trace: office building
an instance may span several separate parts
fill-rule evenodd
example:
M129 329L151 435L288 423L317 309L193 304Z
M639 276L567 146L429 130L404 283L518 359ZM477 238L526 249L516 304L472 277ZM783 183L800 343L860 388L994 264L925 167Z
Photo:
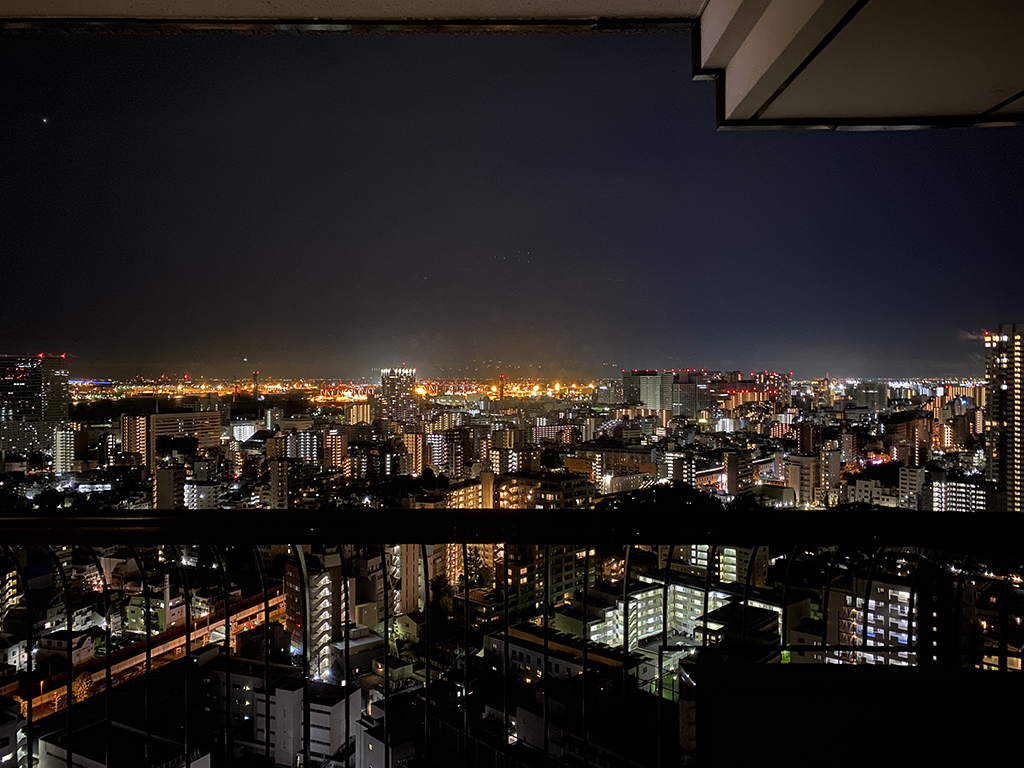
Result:
M1005 490L1001 511L1024 512L1024 463L1021 458L1024 447L1024 417L1022 400L1021 341L1024 334L1024 323L1018 324L1000 324L997 333L985 333L984 339L987 355L987 375L985 431L987 478Z

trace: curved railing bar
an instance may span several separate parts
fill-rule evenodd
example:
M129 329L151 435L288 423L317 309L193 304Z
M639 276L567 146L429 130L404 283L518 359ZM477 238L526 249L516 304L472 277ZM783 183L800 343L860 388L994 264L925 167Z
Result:
M424 617L423 638L422 642L425 672L424 689L424 710L423 717L424 761L429 764L429 726L430 704L430 680L431 676L430 657L430 604L431 600L429 572L429 565L426 544L420 544L420 567L424 583Z
M345 740L346 768L351 766L352 753L349 749L351 738L351 714L350 710L351 686L350 654L351 630L352 619L351 612L348 559L345 554L345 545L338 544L342 572L345 627L344 641L345 691Z
M261 553L256 545L251 545L251 550L254 555L264 600L264 620L263 625L264 635L264 748L265 762L269 768L273 768L274 760L271 754L270 737L271 705L270 675L271 653L269 587L266 572L265 564Z
M760 547L760 545L755 545L751 553L748 564L744 587L744 594L742 610L741 644L746 648L748 629L748 615L751 578L753 570ZM784 638L780 638L780 643L783 639Z
M152 672L152 635L150 623L152 610L150 589L147 573L147 566L134 545L128 545L139 571L144 603L145 652L144 709L145 736L144 741L144 765L150 766L149 760L152 730L149 704Z
M23 567L11 547L6 544L0 544L0 550L4 551L8 557L25 594L25 604L27 621L26 650L26 679L31 680L33 664L32 652L33 625L29 584ZM26 757L25 768L32 768L33 764L32 752L33 734L33 697L30 690L27 697L26 714ZM17 757L18 747L16 742L15 747L15 756Z
M186 570L182 555L177 545L169 544L168 546L173 552L175 565L181 575L185 613L185 663L184 708L185 713L184 724L185 768L191 768L191 756L189 739L190 735L189 710L189 686L191 675L191 636L193 615L191 603L192 595ZM169 610L169 604L165 606L165 610Z
M955 608L955 619L954 626L958 628L956 634L957 639L954 653L958 661L958 666L962 668L965 664L966 651L963 645L963 634L960 629L963 625L963 589L968 567L974 558L977 547L971 547L964 559L957 583L956 594L954 598Z
M828 645L827 631L827 627L829 612L829 603L834 571L837 564L844 549L841 545L836 547L826 572L823 592L822 605L822 614L823 618L820 632L821 634L821 644L823 648ZM856 611L856 606L854 603L854 608Z
M590 744L587 717L588 661L589 642L590 642L588 625L589 621L589 595L590 545L585 545L583 592L583 638L582 661L582 710L581 724L583 740L582 749L583 765L589 765L589 748Z
M109 765L110 729L110 700L112 695L111 634L110 622L111 606L108 581L94 547L85 546L86 553L92 560L102 584L104 605L105 635L105 667L104 698L104 759Z
M629 695L630 691L629 680L629 587L631 566L630 557L633 549L633 545L626 545L624 563L623 588L623 632L622 649L623 653L622 666L622 680L621 719L620 726L622 730L622 764L624 768L629 768L629 729L627 725L629 721Z
M73 617L74 608L71 601L70 589L66 574L52 546L44 545L44 549L49 556L52 564L58 575L64 597L66 616L67 646L66 651L65 720L65 761L68 768L72 768L73 762L73 746L72 742L73 728L72 708L73 700Z
M788 558L783 582L781 614L781 650L789 650L788 625L788 600L792 571L792 567L796 557L798 546L794 545ZM827 606L823 606L822 613L827 616ZM824 662L824 655L821 660Z
M709 611L709 603L711 587L711 577L714 559L717 554L718 545L708 545L706 563L705 589L704 593L702 623L702 640L701 647L706 647L708 644L708 622L707 615Z
M862 647L867 646L867 618L871 612L869 606L871 592L871 588L877 563L883 552L887 550L888 546L882 545L876 550L869 567L867 579L865 587L864 606L864 613L865 617L863 634ZM888 660L889 650L884 651L886 660ZM883 644L888 646L887 642ZM874 655L874 650L871 655Z
M292 544L292 547L297 555L301 585L299 590L301 598L302 612L302 638L303 646L302 650L303 670L303 766L308 766L310 762L309 756L311 735L310 668L310 641L309 636L311 617L309 602L309 575L304 551L301 545Z
M384 545L380 544L378 546L381 562L381 574L383 590L384 625L384 658L383 662L384 692L385 707L384 712L384 750L385 768L390 768L391 764L389 729L391 717L386 705L390 697L389 682L389 660L391 648L390 643L389 620L389 605L390 599L388 591L389 569Z
M225 672L225 730L224 739L225 765L229 768L232 763L233 741L231 722L231 661L231 624L230 601L225 563L217 546L210 544L209 548L214 558L220 578L224 609L224 639L223 643Z
M913 574L911 578L909 599L908 603L907 628L908 651L912 650L914 654L914 663L920 663L919 640L915 632L915 612L918 593L917 586L922 563L926 558L929 549L926 545L922 550L915 563ZM909 654L907 663L910 663Z

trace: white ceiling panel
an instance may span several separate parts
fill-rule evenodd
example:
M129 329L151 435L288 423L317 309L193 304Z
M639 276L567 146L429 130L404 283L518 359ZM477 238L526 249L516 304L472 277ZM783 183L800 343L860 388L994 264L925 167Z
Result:
M870 0L861 10L762 113L762 119L856 119L979 115L1024 89L1024 1L986 0Z

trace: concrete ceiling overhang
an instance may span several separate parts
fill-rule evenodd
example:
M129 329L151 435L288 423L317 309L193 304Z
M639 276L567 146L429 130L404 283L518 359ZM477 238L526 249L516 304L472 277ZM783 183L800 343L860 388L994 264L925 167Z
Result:
M1020 124L1024 117L1024 0L785 0L437 0L5 0L0 5L0 30L153 28L216 29L241 31L428 32L659 31L693 31L693 76L716 81L718 126L728 128L900 129L935 126Z
M676 18L697 18L708 0L186 0L3 0L0 17L17 18L170 19L199 21L232 20L386 21L393 22L484 20L544 20L548 21L605 18L641 19Z

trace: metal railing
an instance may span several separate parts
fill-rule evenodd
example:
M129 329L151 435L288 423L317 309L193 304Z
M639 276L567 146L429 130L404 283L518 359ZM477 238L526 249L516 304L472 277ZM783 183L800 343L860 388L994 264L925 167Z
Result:
M1010 639L1020 625L1017 570L1024 562L1020 520L1002 515L943 516L867 511L856 520L828 521L795 514L667 520L583 511L565 513L481 510L459 513L376 511L372 520L349 521L347 511L292 512L269 528L255 528L231 511L216 521L216 534L190 513L114 519L9 517L3 521L0 560L0 599L4 634L16 653L24 641L24 667L0 680L8 699L23 702L15 743L16 765L29 766L34 751L45 765L72 765L78 753L100 764L251 766L254 754L262 764L362 766L374 743L383 748L383 764L527 766L722 764L722 754L740 755L724 736L723 681L806 678L851 680L850 671L825 662L916 661L916 668L889 670L882 692L928 675L955 684L984 666L1005 674L1021 667L1022 649ZM583 578L578 600L585 635L593 603L595 546L621 547L625 576L612 587L621 598L618 649L571 639L552 624L567 596L552 594L552 547L563 541L581 541ZM454 585L464 609L445 622L432 614L445 608L432 589L429 544L448 541L468 564L470 544L499 542L505 557L494 562L502 615L498 626L474 626L469 577ZM400 689L392 674L395 629L389 548L382 541L416 544L415 572L404 562L401 575L422 584L422 633L415 659L425 670L413 686ZM342 672L330 687L321 682L321 650L309 640L315 604L310 590L312 562L303 543L333 554L340 577L331 594L343 602L344 630L334 636ZM360 598L355 562L379 557L382 594L374 627L382 635L380 680L354 673L353 610ZM102 614L103 659L73 663L76 602L87 603L82 564L94 568ZM543 608L517 613L529 622L518 629L510 599L510 546L534 545ZM661 583L660 625L654 634L633 638L630 631L640 546L659 559L645 586ZM894 602L906 642L868 644L866 618L878 584L908 586ZM743 581L725 582L686 563L683 550L699 544L708 564L726 544L749 543ZM769 598L755 582L753 564L770 553L780 629L770 641L749 620ZM703 592L696 636L675 645L670 593L679 586ZM275 700L302 689L296 755L282 753L280 711L272 739ZM289 670L276 664L270 624L285 606L285 630L301 636L291 684L278 685ZM115 650L118 595L143 597L143 621L135 643ZM291 607L287 568L276 585L258 539L288 541L299 605ZM821 616L809 643L792 643L797 593L816 595ZM262 653L251 661L234 650L241 618L262 628ZM837 642L838 612L831 609L840 591L861 633L859 642ZM36 661L45 638L61 640L48 616L63 616L64 647L50 644L45 674ZM731 630L713 618L718 593L739 609ZM338 750L322 745L324 706L345 719L330 731ZM245 706L234 700L234 681L262 677ZM526 674L511 654L516 643L540 653ZM196 618L191 597L210 587L212 612ZM699 738L686 739L682 722L704 707ZM129 563L116 577L134 576L130 590L111 584L113 561ZM171 582L184 598L181 623L171 620ZM134 733L139 751L127 759L122 754L125 733ZM481 656L487 635L500 642L500 654ZM818 664L800 664L794 656L801 653L819 656ZM927 618L926 599L936 629L925 643ZM161 603L164 620L154 627L155 601ZM553 663L574 669L574 675L553 673ZM65 669L53 671L53 659L63 652ZM162 597L153 578L159 573L166 580ZM254 594L231 594L243 581ZM981 622L990 636L970 636ZM234 542L222 545L225 522ZM640 639L657 647L640 654ZM1008 675L985 673L986 683ZM690 655L692 663L665 660ZM646 663L654 678L638 671Z

